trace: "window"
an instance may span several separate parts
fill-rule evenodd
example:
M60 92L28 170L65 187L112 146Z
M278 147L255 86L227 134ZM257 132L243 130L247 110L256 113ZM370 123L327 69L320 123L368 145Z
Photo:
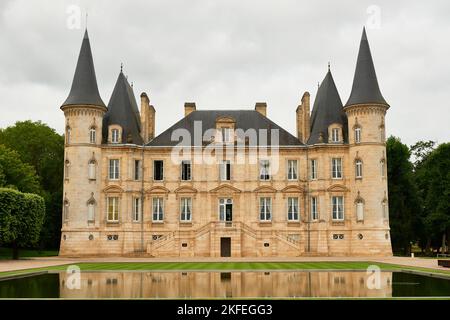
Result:
M64 221L68 221L69 217L69 202L66 198L66 200L64 200L63 207L63 215Z
M181 198L181 215L180 220L183 222L187 222L191 221L192 217L192 202L191 198Z
M133 206L132 210L133 214L133 221L136 222L137 222L141 221L142 203L142 201L140 197L137 197L133 198Z
M382 202L382 211L383 217L384 219L388 219L389 217L389 210L388 203L387 199L384 199Z
M88 222L94 222L95 220L95 202L94 200L90 200L88 203Z
M318 198L316 197L311 197L311 220L313 221L318 220Z
M233 142L232 135L232 128L221 128L220 130L220 134L221 142L226 143L231 143Z
M316 180L317 178L317 161L316 159L312 159L310 162L310 170L311 170L310 174L311 180Z
M158 181L162 181L164 177L164 168L163 161L161 160L155 160L154 163L154 170L153 174L154 176L154 180Z
M259 210L260 216L260 220L263 221L270 221L271 219L271 198L265 197L261 198L260 199Z
M385 158L384 160L383 158L380 162L381 177L383 177L384 178L386 174Z
M342 178L342 159L340 158L332 158L332 178L334 179L338 179Z
M337 142L341 141L339 139L339 128L333 128L332 131L332 142Z
M185 160L183 160L181 164L181 180L186 181L192 180L191 179L191 161Z
M70 162L71 161L67 160L65 162L65 179L69 179L70 167Z
M260 160L260 180L270 180L270 164L269 160Z
M357 221L363 221L364 219L364 204L361 198L356 201L356 217Z
M288 200L288 213L287 211L288 217L288 221L298 221L299 219L299 207L298 198L294 197L289 197Z
M118 159L110 159L109 162L109 179L112 180L118 180L120 175L120 160Z
M89 180L95 180L96 178L96 162L95 160L91 160L88 165L88 174Z
M231 162L228 160L223 160L219 165L219 170L220 180L223 181L227 181L231 180Z
M71 143L71 129L68 125L66 128L66 143L69 144Z
M96 129L95 127L91 127L89 133L90 139L90 143L91 143L95 144L96 142Z
M288 180L297 180L298 177L297 172L298 168L297 164L297 160L288 160L288 169L287 176Z
M142 164L141 160L134 160L134 180L136 181L141 180L142 174Z
M356 178L362 178L362 160L358 159L357 159L355 163L355 172Z
M164 203L163 198L153 198L153 214L152 218L154 222L160 222L164 220Z
M360 143L361 141L361 129L360 127L356 127L354 130L355 139L355 143Z
M107 200L107 221L110 222L118 222L119 218L119 198L117 197L108 197Z
M111 132L111 142L114 143L119 143L119 130L117 129L112 129Z
M332 199L332 219L335 220L344 220L344 201L342 196L333 196Z
M380 132L380 139L383 144L385 141L385 130L384 126L380 126L379 128Z
M229 199L221 198L223 199L219 199L219 217L220 221L232 221L232 199L228 198Z

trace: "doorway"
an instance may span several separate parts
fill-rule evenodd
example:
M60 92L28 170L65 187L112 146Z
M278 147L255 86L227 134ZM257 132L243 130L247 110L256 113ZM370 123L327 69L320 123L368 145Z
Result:
M220 242L221 244L221 257L231 257L231 238L229 237L222 237Z

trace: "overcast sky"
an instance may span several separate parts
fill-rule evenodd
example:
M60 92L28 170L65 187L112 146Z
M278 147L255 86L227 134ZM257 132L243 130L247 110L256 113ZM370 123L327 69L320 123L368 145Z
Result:
M144 90L157 110L156 131L160 133L183 116L184 101L196 102L198 109L252 109L257 101L268 102L268 117L295 135L295 110L304 91L311 92L311 108L317 89L317 83L324 79L329 61L343 104L347 101L351 88L362 27L366 27L381 91L391 107L386 118L387 133L398 136L407 144L427 139L445 142L450 141L450 1L350 1L238 0L140 1L108 1L0 0L0 128L22 120L41 120L62 133L65 119L59 108L69 93L85 26L85 12L88 11L88 27L101 97L108 102L123 61L125 73L134 84L136 98ZM81 19L76 13L77 5L82 13Z

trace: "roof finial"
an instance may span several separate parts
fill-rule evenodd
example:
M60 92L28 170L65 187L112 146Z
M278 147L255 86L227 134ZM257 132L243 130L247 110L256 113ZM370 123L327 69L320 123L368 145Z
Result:
M330 71L330 62L328 62L328 71Z
M123 73L123 63L121 63L120 70L121 73Z

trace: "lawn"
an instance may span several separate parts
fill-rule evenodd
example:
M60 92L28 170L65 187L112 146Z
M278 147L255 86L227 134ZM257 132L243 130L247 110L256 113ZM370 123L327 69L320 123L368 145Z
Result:
M416 268L390 264L384 264L367 261L368 262L166 262L122 263L114 263L110 262L104 263L81 263L77 264L81 270L86 272L91 271L195 271L237 271L241 270L245 271L272 270L302 270L306 271L311 270L356 270L365 271L371 265L376 265L386 271L400 271L404 270L417 271L428 273L450 275L450 270L438 270L423 268ZM0 273L0 277L44 271L65 271L68 265L57 266L5 272Z
M36 257L57 256L59 251L55 250L46 250L26 249L20 249L19 252L19 258ZM13 249L9 248L0 247L0 260L11 259L12 255L12 250Z

